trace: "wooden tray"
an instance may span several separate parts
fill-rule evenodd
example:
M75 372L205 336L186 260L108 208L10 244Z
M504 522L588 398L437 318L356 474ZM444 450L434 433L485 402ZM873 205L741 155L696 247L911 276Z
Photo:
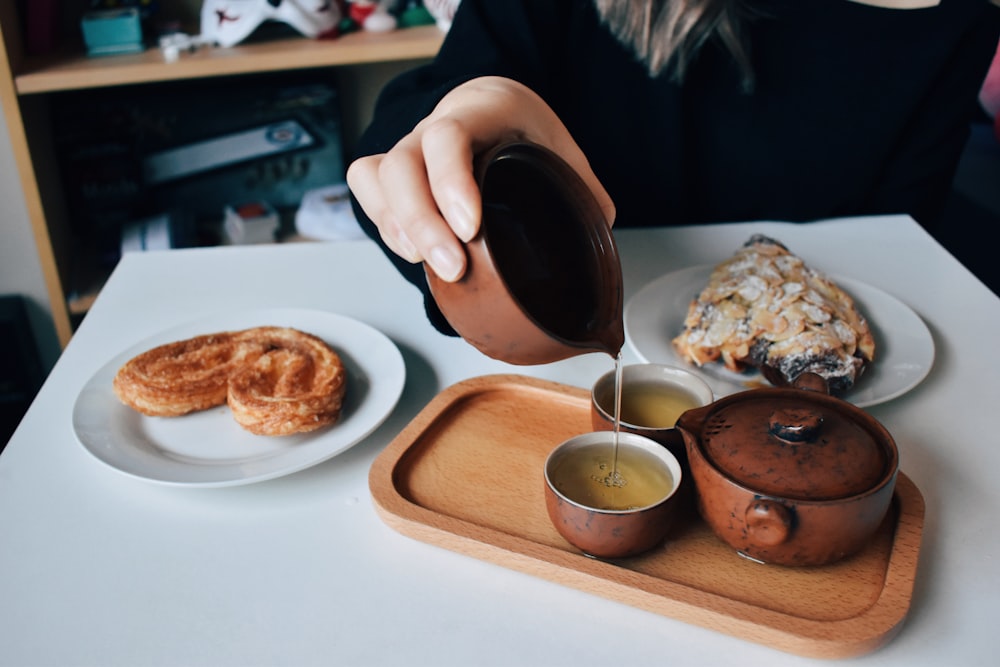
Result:
M791 568L755 563L739 556L717 538L692 509L661 547L638 557L608 561L586 557L560 537L550 523L544 505L542 465L551 448L569 437L591 430L588 391L514 374L478 377L452 386L435 397L379 456L370 471L369 483L377 511L384 522L406 536L673 618L803 656L826 658L851 657L871 652L891 640L908 614L920 547L924 510L923 496L907 476L899 474L892 509L869 547L860 554L832 565L815 568Z

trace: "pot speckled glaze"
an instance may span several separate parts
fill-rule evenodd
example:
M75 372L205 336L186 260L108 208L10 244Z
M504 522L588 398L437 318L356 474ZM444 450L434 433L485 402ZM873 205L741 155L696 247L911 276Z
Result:
M794 387L753 389L724 397L711 405L686 412L677 422L686 446L690 470L698 500L698 510L717 536L742 554L759 561L790 566L826 565L858 552L875 533L889 510L899 469L898 450L889 432L869 413L825 392L825 383L815 375L801 378Z

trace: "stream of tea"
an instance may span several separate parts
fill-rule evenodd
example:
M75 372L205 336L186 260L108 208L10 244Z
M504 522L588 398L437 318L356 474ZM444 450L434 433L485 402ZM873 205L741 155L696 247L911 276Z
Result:
M611 500L612 506L616 506L615 490L624 486L627 482L618 470L619 437L620 433L623 375L622 354L620 348L615 357L614 407L613 438L613 450L611 471L603 483L611 489Z
M674 485L672 473L655 453L625 441L622 432L623 426L635 422L648 423L657 421L648 417L651 410L659 415L665 411L662 393L651 392L641 384L630 383L627 396L624 387L624 366L619 352L616 359L611 391L595 393L594 399L604 406L612 422L611 437L592 445L589 456L571 457L560 468L556 480L556 487L566 495L587 506L603 510L626 511L650 506L660 501ZM642 414L644 419L636 420L634 416ZM676 400L676 396L667 394L667 398ZM638 395L642 401L634 400Z

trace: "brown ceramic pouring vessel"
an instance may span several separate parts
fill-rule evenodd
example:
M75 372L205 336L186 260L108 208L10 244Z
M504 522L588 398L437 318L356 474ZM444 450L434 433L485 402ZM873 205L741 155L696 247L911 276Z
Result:
M708 406L683 413L677 425L685 441L691 474L697 492L699 512L718 537L742 554L759 561L790 566L826 565L858 552L876 532L889 510L898 471L898 449L889 432L871 415L849 403L826 393L826 384L818 375L804 374L792 387L753 389L725 397Z
M468 263L464 276L455 283L444 282L425 263L425 271L432 294L448 322L467 341L488 356L513 364L526 365L546 363L598 350L615 356L624 344L621 264L612 232L593 194L574 170L558 156L539 145L513 142L498 147L477 159L476 172L483 200L483 219L478 235L465 245Z

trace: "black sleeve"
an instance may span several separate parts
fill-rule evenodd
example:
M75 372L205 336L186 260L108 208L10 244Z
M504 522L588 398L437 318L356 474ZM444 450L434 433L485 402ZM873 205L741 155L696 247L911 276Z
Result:
M916 112L906 127L901 130L899 142L873 196L871 209L890 211L905 210L925 226L932 229L940 223L943 210L950 191L952 179L970 133L970 124L978 113L977 97L996 49L1000 7L988 6L981 20L971 26L954 47L950 60L943 62L937 76L930 79L922 100L915 106Z

